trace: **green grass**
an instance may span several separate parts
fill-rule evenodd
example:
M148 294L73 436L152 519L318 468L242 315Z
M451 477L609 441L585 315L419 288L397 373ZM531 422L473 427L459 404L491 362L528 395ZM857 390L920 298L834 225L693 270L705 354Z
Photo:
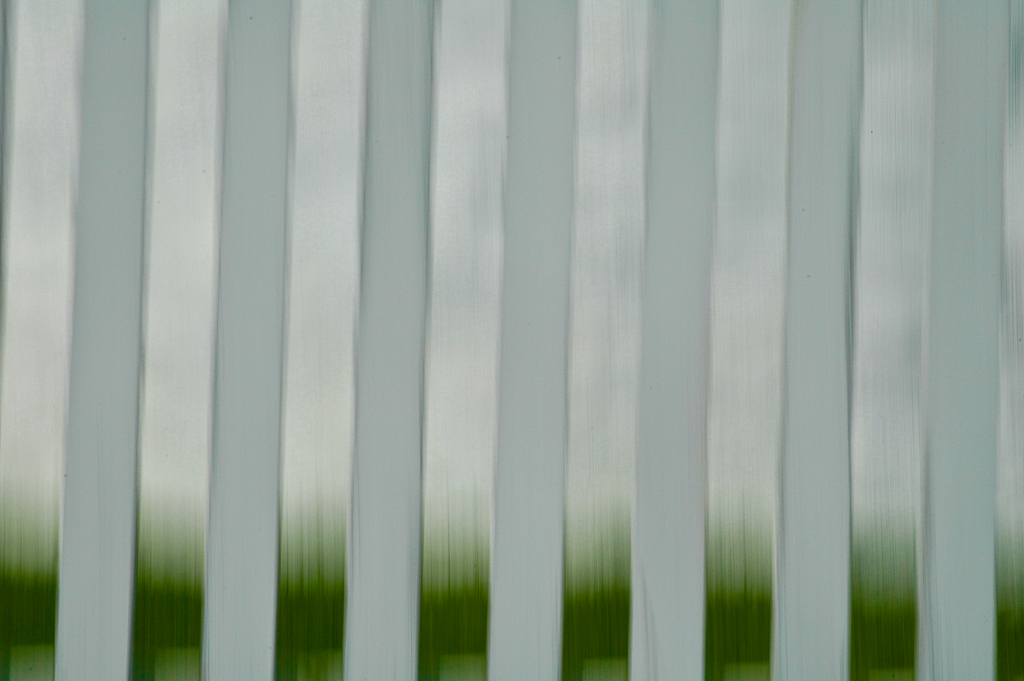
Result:
M487 532L471 525L452 522L455 528L440 532L441 519L424 521L422 540L418 634L418 680L433 681L447 674L475 676L486 673L489 609L489 544Z
M154 681L156 660L161 651L173 648L200 648L202 640L203 591L199 584L190 584L183 580L155 582L147 575L137 571L135 583L132 628L132 650L131 681Z
M580 681L587 673L587 666L595 673L617 675L624 674L628 666L630 627L630 549L631 541L628 510L608 508L609 515L600 521L591 518L589 526L578 518L575 524L567 518L565 540L565 565L563 577L562 664L562 681Z
M851 672L851 681L867 681L872 671L887 669L914 669L916 656L917 608L915 599L894 599L887 602L869 600L854 595L851 600L851 622L850 626L851 648L850 660Z
M619 579L611 584L596 586L592 589L576 588L565 588L564 600L562 651L562 681L578 681L582 679L584 664L587 660L617 658L628 662L630 622L630 586L628 580Z
M999 536L997 543L996 582L997 586L996 601L996 681L1020 681L1024 676L1024 542L1005 526Z
M705 678L709 681L719 681L724 678L725 670L732 665L766 665L770 664L772 633L772 592L768 589L729 589L720 587L707 590L706 598L705 621Z
M300 674L311 681L327 681L331 655L341 655L343 650L346 596L344 579L329 581L325 579L311 580L281 580L278 584L275 657L275 678L279 681L294 681Z
M708 681L721 681L736 666L766 670L770 668L773 631L773 603L772 532L770 522L745 526L707 526L706 532L705 570L706 574L704 659L705 677Z
M913 532L885 527L854 542L851 555L850 660L851 681L867 681L873 671L892 669L916 670L917 618L915 543Z
M996 617L996 681L1017 681L1024 676L1024 603L1013 603L1006 599L998 603Z
M486 665L489 604L489 584L481 579L476 579L467 584L444 589L420 588L418 679L422 681L431 681L439 679L443 658L450 656L480 655Z
M56 628L57 576L52 573L36 573L30 574L0 569L0 681L8 681L10 674L9 666L11 649L16 646L33 645L54 645Z

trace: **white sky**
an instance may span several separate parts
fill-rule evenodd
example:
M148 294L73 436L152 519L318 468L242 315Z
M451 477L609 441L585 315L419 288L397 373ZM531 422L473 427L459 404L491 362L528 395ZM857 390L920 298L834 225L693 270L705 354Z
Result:
M158 0L151 32L151 111L145 271L143 381L141 385L139 487L140 558L159 576L183 578L201 582L203 574L209 467L218 228L222 40L227 3L217 0Z
M423 462L423 520L425 556L454 556L455 580L463 569L487 570L472 561L489 556L492 519L494 462L497 421L497 381L502 242L503 187L507 123L506 63L508 20L508 0L444 0L435 16L434 109L431 180L431 239L430 306L428 315ZM425 584L453 573L428 560L422 573Z
M71 312L73 209L78 168L78 66L80 62L80 0L18 0L8 4L10 77L7 89L3 200L3 342L0 358L0 518L3 558L8 567L53 571L59 536Z
M621 532L629 532L635 491L636 417L640 340L640 285L643 259L645 200L645 130L647 114L648 32L648 6L646 0L581 0L578 5L575 186L572 268L568 418L569 426L565 487L566 501L566 579L594 576L595 569L619 570L619 579L628 575L629 546Z
M366 6L364 1L302 0L294 5L293 28L293 150L289 208L290 262L281 480L283 574L319 567L338 577L344 569L344 545L350 495L354 412L354 333L358 302L361 165Z
M931 0L868 0L865 11L864 109L861 130L860 161L861 193L854 279L856 283L852 420L852 498L855 535L878 522L905 532L914 530L921 511L921 472L924 453L922 401L924 387L923 358L927 281L927 259L930 225L932 98L933 86L932 41L934 13Z
M790 8L789 1L726 0L722 3L717 160L717 211L711 296L709 389L707 423L708 525L712 539L727 536L744 544L708 545L714 559L713 577L726 580L769 576L777 506L782 409L784 298L786 262L788 115Z

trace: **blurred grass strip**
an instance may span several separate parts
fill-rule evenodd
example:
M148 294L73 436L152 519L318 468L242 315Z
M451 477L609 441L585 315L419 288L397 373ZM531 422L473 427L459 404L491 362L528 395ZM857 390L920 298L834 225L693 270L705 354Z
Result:
M1024 675L1024 543L1017 539L1016 533L1004 531L1000 538L997 557L996 632L996 681L1019 681Z
M630 563L631 541L628 510L608 499L603 503L595 499L594 503L601 512L593 508L568 506L566 520L562 648L562 681L580 681L594 673L625 681L628 666L630 627Z
M589 661L617 659L626 663L624 668L628 668L630 620L630 586L628 580L616 580L614 584L598 586L592 589L566 588L564 602L562 652L562 681L581 681L584 677L584 669Z
M310 681L329 681L337 671L334 664L344 651L345 595L345 579L280 579L278 589L275 658L275 678L279 681L293 681L299 679Z
M742 589L712 588L707 591L705 611L705 678L709 681L719 681L725 678L726 669L737 665L769 665L771 656L772 626L772 594L769 589L755 588Z
M914 530L893 522L870 528L862 528L854 542L851 553L850 662L851 681L869 681L874 673L898 671L914 679L916 667L917 629L917 604L915 538Z
M56 622L57 576L52 572L22 572L0 568L0 680L5 681L10 678L10 656L12 648L22 646L53 646L55 641Z
M996 681L1019 681L1024 675L1024 603L1000 603L997 608L996 619Z
M199 665L202 636L204 560L204 531L200 521L181 507L154 504L154 500L143 487L140 492L132 611L130 681L158 681L173 670L173 678L182 681L200 681Z
M418 678L422 681L442 679L454 673L457 677L482 681L486 676L489 606L489 549L486 531L472 526L460 526L452 531L440 532L441 527L450 528L448 523L442 524L436 520L425 522L422 555L418 642Z
M705 564L706 580L705 626L705 679L719 681L739 672L760 675L770 669L773 628L773 589L772 526L767 520L757 521L757 515L742 520L712 522L708 523Z
M912 672L915 668L917 631L917 608L916 599L910 600L904 599L880 602L855 595L851 598L851 623L850 627L851 645L850 663L851 667L851 681L867 681L872 678L872 672L900 669Z
M199 650L202 642L203 589L199 584L191 584L184 580L155 580L149 575L137 569L135 585L132 630L132 652L131 681L156 681L156 665L161 653L173 649L189 648ZM200 681L197 674L194 681Z
M441 678L443 662L451 656L479 656L486 670L489 604L489 584L483 580L477 579L463 585L454 585L447 589L425 588L421 589L419 619L419 681L433 681Z

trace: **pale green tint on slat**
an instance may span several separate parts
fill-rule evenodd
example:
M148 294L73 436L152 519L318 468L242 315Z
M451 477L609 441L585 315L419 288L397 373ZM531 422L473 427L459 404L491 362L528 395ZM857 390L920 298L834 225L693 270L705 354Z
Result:
M786 260L789 53L791 6L788 1L725 0L722 4L717 144L717 209L710 314L710 366L707 423L707 465L705 675L708 679L744 678L768 673L772 636L772 604L782 410L783 343Z
M1024 1L1011 0L1011 14L1004 170L1004 216L1002 322L1000 332L1000 412L999 455L997 472L996 599L996 681L1014 681L1024 675L1024 393L1024 250L1024 80Z
M628 666L630 596L631 530L635 494L636 416L640 339L640 286L643 257L645 204L645 144L648 72L648 5L646 0L584 0L578 4L574 228L569 359L569 433L565 483L565 556L561 678L565 681L588 679L625 679Z
M922 508L924 333L930 219L934 9L931 0L867 0L864 7L864 94L860 134L860 193L854 255L854 300L851 447L852 524L851 537L851 679L863 681L883 672L914 674L917 645L917 591Z
M293 126L289 199L290 263L281 467L280 532L275 661L275 678L317 681L340 678L344 635L347 526L350 500L354 399L353 343L358 290L366 3L302 0L293 5L292 79Z
M2 239L2 349L0 353L0 625L0 678L52 679L56 612L57 574L69 354L73 216L78 160L78 80L81 44L81 4L79 0L20 0L6 4L6 29Z
M173 671L174 678L198 680L210 462L210 439L220 165L221 58L226 2L199 0L159 0L152 7L150 53L150 125L144 308L144 358L140 405L137 550L132 629L132 681L159 679Z
M494 467L496 440L499 317L502 252L502 218L507 119L506 67L509 6L507 0L442 0L434 17L434 103L431 184L431 263L425 394L421 584L419 618L419 679L482 679L486 676Z

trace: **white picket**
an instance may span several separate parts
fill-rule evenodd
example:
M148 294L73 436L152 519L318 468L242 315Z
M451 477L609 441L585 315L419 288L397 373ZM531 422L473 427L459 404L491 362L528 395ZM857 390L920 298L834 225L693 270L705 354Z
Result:
M279 458L281 434L281 400L285 303L287 153L289 128L290 0L234 0L229 4L227 32L224 137L209 511L202 654L205 679L272 679L277 575Z
M681 2L658 0L652 3L647 182L646 244L642 292L641 347L638 405L636 519L634 524L630 672L635 681L663 679L703 680L704 636L705 431L710 273L715 205L715 140L719 62L719 2Z
M504 223L505 235L501 324L496 478L488 673L492 681L513 681L526 678L547 681L559 678L562 604L563 482L567 436L566 382L575 123L576 6L572 0L511 0L508 141Z
M789 240L787 278L785 412L782 461L778 602L773 654L776 679L827 679L841 681L847 678L849 583L849 457L848 348L851 234L854 215L861 94L861 5L857 0L809 0L794 13L791 127L789 154Z
M995 591L995 501L999 391L998 345L1003 207L1003 150L1010 4L1005 0L979 2L936 0L933 226L930 268L927 375L927 458L925 478L926 519L924 616L919 627L922 636L921 677L927 681L959 681L994 678Z
M419 569L424 344L426 311L430 117L431 107L432 3L377 0L369 4L362 253L356 363L356 401L349 572L344 673L349 680L415 678Z
M84 6L83 58L81 70L81 142L76 219L74 288L63 509L55 662L55 675L58 680L94 681L127 678L133 561L141 322L145 162L147 122L148 3L86 2Z

